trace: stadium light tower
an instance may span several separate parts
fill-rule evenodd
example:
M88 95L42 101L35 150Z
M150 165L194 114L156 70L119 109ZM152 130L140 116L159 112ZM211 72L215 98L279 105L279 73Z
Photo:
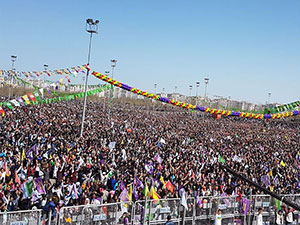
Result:
M89 34L90 33L89 47L88 56L88 61L87 65L89 65L90 61L91 50L92 36L93 34L97 34L98 32L98 28L99 20L92 21L94 20L91 19L87 19L86 22L86 30ZM80 133L80 137L82 137L84 128L85 114L86 110L87 92L88 79L89 73L89 68L87 71L85 82L85 86L84 103L82 116L82 120Z
M111 83L110 101L110 117L112 120L112 109L113 99L114 91L114 87ZM113 59L111 60L109 61L111 61L112 73L112 79L113 79L115 67L116 67L117 60Z
M44 64L44 70L47 71L48 69L48 64ZM46 83L45 72L44 74L44 85Z
M207 90L209 79L207 76L205 79L204 77L205 87L205 103L207 100Z
M14 65L15 67L15 62L17 58L17 56L15 55L11 55L12 67L12 73L15 72L15 68ZM12 95L11 91L12 93L11 89L12 77L13 79L12 75L10 75L10 79L8 80L10 80L9 85L9 99L10 99Z
M196 105L198 105L198 95L200 83L198 80L196 83L197 90L196 88Z
M191 98L192 85L189 85L190 93L189 91L189 95Z

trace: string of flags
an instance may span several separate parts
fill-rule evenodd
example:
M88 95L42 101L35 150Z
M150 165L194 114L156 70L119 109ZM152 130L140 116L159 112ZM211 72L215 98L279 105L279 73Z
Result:
M292 110L298 107L300 107L300 101L295 101L297 102L294 102L286 104L271 108L267 108L265 109L265 113L268 113L270 110L270 113L275 113L284 112L290 110Z
M56 75L65 75L65 77L68 81L70 76L76 77L78 73L85 73L87 65L84 65L80 66L76 66L68 68L62 69L51 70L37 71L26 72L22 71L6 70L4 70L0 69L0 76L16 76L20 77L23 76L27 78L32 78L39 77L43 75L46 75L50 77Z
M41 88L37 90L23 96L21 96L15 99L2 103L0 103L0 115L1 113L3 117L4 116L7 109L9 110L13 110L17 107L23 107L28 105L47 104L58 102L65 100L67 101L76 99L77 98L83 98L85 94L85 92L75 93L68 94L63 96L57 96L53 98L44 98L44 88ZM110 88L109 85L102 85L104 86L87 91L87 96L94 95L101 92L108 90ZM50 87L46 87L46 89L51 96L52 92L49 88Z
M230 116L247 118L262 119L276 119L289 117L299 115L299 111L297 110L288 112L276 113L264 114L260 113L240 112L228 110L218 109L208 107L204 107L190 104L160 96L160 95L155 94L140 90L136 88L120 82L98 72L93 71L92 74L97 78L102 80L115 86L142 96L162 102L166 103L182 108L209 113L212 114L220 114L226 116Z

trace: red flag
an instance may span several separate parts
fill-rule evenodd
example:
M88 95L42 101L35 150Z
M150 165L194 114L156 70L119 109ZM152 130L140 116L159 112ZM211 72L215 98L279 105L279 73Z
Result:
M21 182L18 176L17 171L15 171L15 183L21 184Z
M1 105L0 106L0 112L3 116L5 113L5 111L3 109Z
M35 95L33 93L29 93L28 96L31 100L35 102L36 100Z
M67 79L70 84L70 79L67 75L65 78Z
M174 192L174 188L171 182L169 180L165 185L165 186L169 191L173 193Z

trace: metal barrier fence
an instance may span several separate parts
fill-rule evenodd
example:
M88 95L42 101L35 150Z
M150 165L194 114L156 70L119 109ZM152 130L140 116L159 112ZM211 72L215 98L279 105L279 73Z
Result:
M240 212L244 205L234 197L213 197L187 198L187 209L180 204L180 199L169 199L151 200L131 202L121 202L108 204L94 205L85 205L68 207L64 207L56 211L54 216L53 212L46 213L40 209L36 210L5 212L0 214L0 224L7 225L71 225L113 225L126 224L139 225L143 224L152 225L161 225L165 224L168 215L171 215L173 222L178 225L186 225L211 224L215 223L216 212L218 208L221 210L222 224L227 225L245 225L256 224L256 219L259 208L264 208L263 219L265 225L275 224L276 216L276 206L274 198L266 195L258 195L248 197L250 202L247 215ZM300 195L286 195L284 197L297 204L300 205ZM295 211L296 220L294 222L295 225L300 224L300 212Z

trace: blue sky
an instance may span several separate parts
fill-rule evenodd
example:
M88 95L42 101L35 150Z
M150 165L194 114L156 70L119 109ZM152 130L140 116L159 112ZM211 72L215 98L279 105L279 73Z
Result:
M189 93L188 85L192 84L194 94L196 81L200 81L200 95L204 94L204 77L210 77L208 93L213 95L230 96L234 99L251 101L257 103L265 103L268 91L272 93L271 102L286 103L300 99L299 85L300 81L300 1L241 1L235 0L205 1L147 0L82 1L72 0L33 1L12 0L0 2L0 69L7 69L11 67L10 54L18 55L16 69L22 71L42 70L45 63L52 69L58 69L86 63L89 37L85 29L85 22L87 18L100 19L99 34L94 36L92 49L91 66L96 71L103 72L110 69L110 59L118 59L115 76L117 80L147 91L154 91L154 83L158 83L158 92L165 88L167 92L174 92L174 86L178 86L177 90L185 95ZM98 79L92 78L89 83L99 83ZM82 82L81 77L73 82Z

